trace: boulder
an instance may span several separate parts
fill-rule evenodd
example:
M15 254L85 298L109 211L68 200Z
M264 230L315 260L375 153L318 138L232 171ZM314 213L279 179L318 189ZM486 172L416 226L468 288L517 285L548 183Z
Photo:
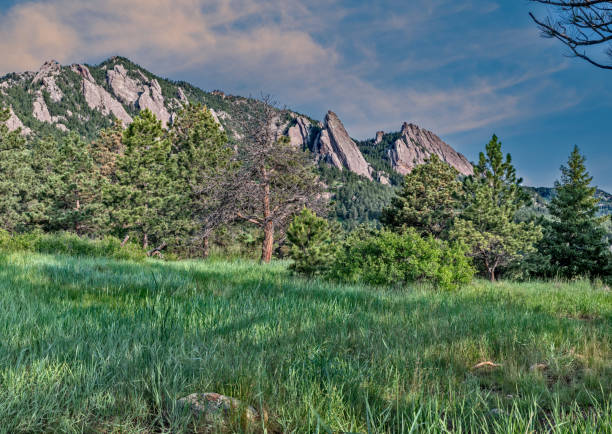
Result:
M260 413L252 406L246 405L237 399L216 393L195 393L178 400L178 404L188 406L194 414L204 421L209 427L220 428L227 427L230 422L239 422L242 429L250 431L254 428L260 428L262 422ZM264 410L263 417L265 425L268 421L268 416Z

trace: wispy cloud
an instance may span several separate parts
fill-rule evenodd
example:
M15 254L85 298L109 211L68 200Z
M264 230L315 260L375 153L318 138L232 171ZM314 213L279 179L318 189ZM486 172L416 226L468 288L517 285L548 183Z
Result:
M35 0L18 4L0 16L0 71L5 72L37 68L45 59L54 58L63 63L89 61L116 54L125 55L161 74L205 77L212 87L269 91L289 104L311 110L333 109L339 112L354 136L364 137L381 128L397 129L403 120L416 121L442 134L450 134L511 121L568 106L579 101L565 92L554 105L538 103L538 98L555 87L546 77L564 69L562 61L536 69L512 56L530 44L521 29L511 28L497 31L475 32L462 41L453 39L454 33L463 29L446 29L448 18L491 14L499 7L496 2L432 0L419 5L388 0L373 5L369 2L277 0L101 0L94 2L75 0ZM497 70L434 78L451 63L470 63L472 59L501 62ZM380 46L378 40L404 44L401 57ZM537 83L537 91L521 87L527 82ZM393 61L395 77L386 70L388 61ZM437 51L429 50L428 39L436 41ZM462 20L449 20L455 27ZM358 20L369 19L366 26ZM379 18L369 17L378 11ZM441 44L442 36L450 39ZM397 78L398 73L410 78Z

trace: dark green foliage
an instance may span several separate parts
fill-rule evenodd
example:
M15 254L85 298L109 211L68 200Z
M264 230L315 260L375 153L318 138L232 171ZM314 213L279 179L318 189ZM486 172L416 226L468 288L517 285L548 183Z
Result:
M352 229L361 224L367 224L379 227L382 210L389 206L394 195L395 187L384 185L374 181L370 181L363 177L346 170L341 171L336 168L325 165L320 165L319 170L323 182L328 186L328 190L333 194L331 217L337 219L346 229Z
M466 255L467 251L462 243L450 243L429 237L424 239L412 228L400 233L385 230L369 232L361 230L354 233L346 240L337 254L330 276L338 281L355 283L360 282L376 286L401 285L422 281L430 282L440 288L449 290L456 289L470 282L473 277L474 269Z
M115 178L107 190L105 196L110 209L115 234L122 237L128 233L142 241L144 246L153 243L169 242L175 234L180 233L184 228L177 224L182 192L177 180L177 157L171 154L171 143L159 120L148 110L144 110L126 130L123 137L124 153L117 159Z
M547 274L569 278L584 275L591 277L601 276L610 272L610 252L602 219L597 217L598 209L598 201L595 196L596 188L591 186L592 179L586 169L584 156L580 154L579 150L576 146L570 155L567 165L561 167L562 176L560 182L556 182L556 194L552 199L549 209L553 219L545 224L545 236L539 245L539 252L550 259L550 267Z
M46 205L46 221L39 221L43 229L50 231L72 231L77 234L96 234L107 225L108 221L102 201L102 183L101 176L92 156L90 145L86 143L75 134L71 134L58 143L53 140L37 141L34 146L34 167L37 173L44 176L45 181L39 193L39 202Z
M390 207L384 209L381 220L384 225L393 229L398 229L405 226L414 228L417 232L424 236L430 235L436 238L446 239L460 207L458 198L461 188L461 183L458 179L458 173L453 167L442 161L436 155L432 155L431 159L425 164L417 166L413 171L404 178L402 189L397 192Z
M541 228L532 223L516 222L515 218L518 210L529 203L529 197L520 186L522 180L518 179L509 154L504 158L501 149L501 144L495 135L486 146L486 154L481 152L478 164L475 168L475 174L464 180L462 197L463 207L461 217L456 220L451 237L464 241L470 248L470 252L482 272L487 274L492 282L499 267L507 266L530 252L535 250L533 246L541 237Z
M179 217L182 221L180 226L184 228L183 244L188 244L192 237L196 237L201 245L203 237L208 237L213 230L224 222L218 216L218 210L224 205L220 200L221 196L220 192L224 187L224 183L235 166L232 162L234 152L228 145L228 140L226 135L219 127L209 110L200 104L186 106L179 114L170 131L170 137L172 144L172 153L177 162L179 187L182 191L180 199L182 203L179 207Z
M30 213L36 206L35 202L36 198L35 190L36 186L35 174L30 165L32 155L19 131L9 132L4 122L9 118L9 111L0 111L0 229L11 231L23 231L31 221Z
M290 268L296 273L310 276L320 274L327 272L333 259L334 247L332 241L332 234L328 221L319 217L309 209L305 208L296 216L295 216L287 231L287 238L290 248L289 255L294 261Z
M384 134L380 143L375 143L375 139L371 139L366 141L356 142L361 152L366 160L376 171L383 172L387 175L390 180L392 185L401 185L403 178L403 176L395 171L389 163L387 152L398 139L402 136L401 132L395 132L397 133Z
M133 243L127 243L122 246L120 240L110 236L106 236L100 239L91 239L80 237L71 233L62 232L51 234L47 234L39 232L33 232L21 234L10 234L0 228L0 252L32 252L50 254L62 254L71 256L102 257L124 260L143 261L146 257L146 252Z

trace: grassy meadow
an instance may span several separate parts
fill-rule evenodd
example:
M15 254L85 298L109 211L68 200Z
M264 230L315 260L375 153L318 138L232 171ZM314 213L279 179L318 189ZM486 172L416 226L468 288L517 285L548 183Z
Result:
M265 267L253 262L136 262L25 253L0 254L0 432L199 432L198 422L175 401L194 392L219 392L268 411L274 423L261 431L406 433L427 432L612 432L612 292L583 281L571 283L500 283L495 286L480 280L458 292L444 292L422 287L384 290L292 278L282 261ZM500 366L473 368L480 362L492 362Z

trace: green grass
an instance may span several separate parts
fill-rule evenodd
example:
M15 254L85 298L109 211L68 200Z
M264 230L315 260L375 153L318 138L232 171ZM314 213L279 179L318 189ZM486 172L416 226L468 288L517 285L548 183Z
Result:
M291 278L282 262L264 266L247 262L216 262L138 263L21 253L0 256L0 432L190 432L196 423L175 401L190 393L212 391L233 396L260 409L262 405L286 432L612 432L612 294L583 282L572 283L490 284L479 281L457 293L438 292L424 288L384 291ZM476 370L472 366L485 360L501 364L500 368ZM549 368L542 372L529 370L535 363L545 363Z

